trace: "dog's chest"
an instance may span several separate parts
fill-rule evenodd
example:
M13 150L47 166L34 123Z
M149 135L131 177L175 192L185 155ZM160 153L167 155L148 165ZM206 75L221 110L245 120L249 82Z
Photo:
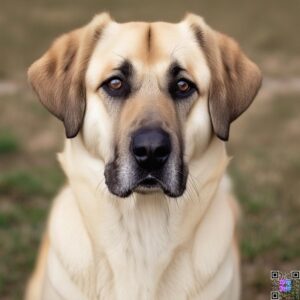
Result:
M168 212L149 203L144 205L142 209L128 211L120 218L118 217L113 221L111 217L103 227L101 234L101 249L105 252L99 261L98 283L99 291L105 289L106 284L103 280L103 271L107 273L107 278L113 278L114 286L114 294L116 299L157 299L161 281L162 281L167 267L174 256L175 241L168 230L170 228ZM109 268L102 268L101 262ZM98 294L102 300L101 293ZM110 227L112 230L105 230Z
M225 201L215 201L201 222L201 226L194 226L191 220L198 215L197 210L190 210L188 215L183 207L168 207L157 200L141 202L131 208L127 201L125 211L120 208L116 209L111 202L106 201L104 206L100 207L86 208L89 218L80 215L80 211L75 204L73 197L65 195L59 205L57 205L51 219L55 221L50 228L54 249L59 255L59 260L63 263L62 267L71 281L70 285L76 290L80 290L86 299L97 300L109 299L114 300L143 300L188 299L208 299L218 299L214 297L206 298L198 297L208 283L212 281L217 271L224 270L229 274L222 275L230 281L231 264L224 264L230 243L233 226L230 215ZM52 272L53 279L57 278L57 274L62 271L58 269ZM215 218L216 211L222 212L222 216ZM104 212L103 214L91 214L96 210ZM229 283L223 282L218 285L224 287ZM62 232L61 228L69 229ZM220 290L215 292L220 295ZM57 286L58 291L62 288Z

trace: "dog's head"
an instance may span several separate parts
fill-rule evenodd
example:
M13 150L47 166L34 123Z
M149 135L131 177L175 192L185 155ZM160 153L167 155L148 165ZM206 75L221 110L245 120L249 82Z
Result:
M253 100L261 84L261 74L256 65L247 58L239 48L236 42L227 36L213 30L198 16L188 15L182 22L175 24L158 22L154 23L140 23L136 22L121 24L112 21L107 14L101 14L86 26L58 38L46 54L32 65L29 70L29 80L45 107L63 122L67 138L73 138L79 134L90 153L104 162L106 183L110 192L123 198L134 192L145 193L162 191L172 197L181 196L185 189L188 173L188 162L198 158L208 146L214 134L223 141L228 139L231 122L246 110Z

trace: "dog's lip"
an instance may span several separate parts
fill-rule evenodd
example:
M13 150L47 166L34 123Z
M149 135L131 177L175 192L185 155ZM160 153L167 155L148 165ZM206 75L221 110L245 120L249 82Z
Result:
M181 192L180 194L175 193L168 189L164 183L158 178L154 176L150 175L147 176L139 180L132 188L127 190L118 196L122 198L126 198L131 195L130 194L134 192L144 194L152 193L161 191L167 196L174 198L181 196Z
M154 176L151 174L150 174L145 177L141 178L135 185L132 189L133 192L140 192L144 193L157 191L161 190L162 191L167 195L169 194L169 191L165 184L160 179L155 176Z
M145 193L157 192L161 191L166 195L172 198L180 196L178 195L167 188L165 184L158 178L154 176L150 175L147 176L139 181L132 190L132 191L144 194ZM149 185L146 183L150 182L151 184Z
M134 190L139 188L148 189L155 189L159 188L163 189L164 184L156 177L150 174L146 176L145 177L140 179L135 185Z
M167 196L172 198L176 198L181 196L185 190L185 186L182 191L182 192L177 190L173 191L159 178L156 176L152 174L147 174L149 175L144 176L133 185L129 188L128 189L117 192L109 189L111 193L121 198L125 198L129 197L132 193L136 193L145 194L156 193L162 192Z

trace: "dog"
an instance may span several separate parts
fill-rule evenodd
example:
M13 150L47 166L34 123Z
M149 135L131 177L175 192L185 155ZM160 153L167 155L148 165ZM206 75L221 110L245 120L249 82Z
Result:
M162 299L235 300L240 298L239 258L235 230L238 213L238 207L225 172L229 161L224 144L229 139L230 124L250 106L261 85L262 77L259 69L243 52L233 39L210 28L200 16L189 14L178 24L160 22L148 23L141 22L117 23L106 13L101 13L85 26L59 37L45 54L30 67L28 73L29 81L44 106L63 123L67 137L63 152L57 156L69 181L56 198L53 204L35 270L29 282L25 296L27 300L86 299L131 300Z

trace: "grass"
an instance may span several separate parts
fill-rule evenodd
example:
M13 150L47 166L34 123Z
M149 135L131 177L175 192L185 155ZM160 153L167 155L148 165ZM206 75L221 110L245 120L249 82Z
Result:
M62 181L62 173L55 169L54 170L48 169L42 170L34 169L29 171L20 170L16 170L6 173L0 174L0 194L5 195L11 198L21 198L19 197L27 198L33 195L37 195L45 197L49 197L53 195L57 189L57 187Z
M137 19L178 21L187 10L199 13L214 27L235 37L250 56L258 62L266 76L287 76L300 74L300 62L299 58L300 44L298 37L300 1L294 0L286 2L277 0L242 2L237 0L225 1L186 0L181 2L161 1L142 2L137 0L127 0L126 5L116 0L91 1L69 0L22 1L13 0L1 2L0 21L0 80L16 81L21 89L9 95L0 94L0 299L20 299L29 273L32 269L41 235L44 229L51 200L64 182L64 177L55 159L55 153L61 149L62 127L37 101L26 86L26 70L29 64L42 54L55 36L86 23L96 12L108 10L119 20ZM299 223L300 203L299 199L300 189L300 143L299 134L300 106L299 95L284 91L268 100L260 97L244 116L236 121L232 127L228 152L234 156L229 169L243 212L239 229L243 279L243 300L268 299L270 290L269 273L271 269L285 270L300 269L300 232Z
M41 182L40 178L24 172L16 171L18 172L14 172L7 174L2 174L0 178L0 192L3 194L7 194L14 197L23 196L27 197L32 194L44 194L44 189Z
M17 138L12 134L7 131L1 131L0 134L0 155L2 155L12 153L17 153L20 148Z
M64 181L62 173L59 168L48 165L41 169L35 168L31 169L15 170L0 174L0 255L3 260L0 262L0 291L1 299L21 299L25 284L28 278L28 273L32 269L35 259L41 235L44 229L48 211L51 203L50 199L54 197L55 194Z
M8 202L1 202L0 225L0 233L1 247L0 254L3 260L0 266L0 283L1 299L22 299L21 295L28 277L28 272L33 266L40 238L46 218L47 207L43 201L28 200L20 203L20 202L12 204Z

